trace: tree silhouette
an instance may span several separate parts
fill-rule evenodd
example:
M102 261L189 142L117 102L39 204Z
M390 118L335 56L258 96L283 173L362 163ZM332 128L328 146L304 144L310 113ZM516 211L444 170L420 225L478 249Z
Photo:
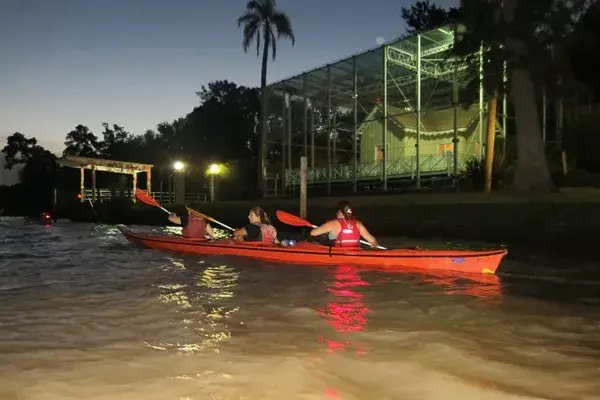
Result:
M282 38L287 38L295 45L295 38L290 19L286 14L277 9L275 0L249 0L246 5L246 11L237 21L239 27L243 27L243 48L246 53L252 44L256 42L257 58L260 54L261 44L262 48L261 85L261 102L258 162L259 184L264 193L264 176L265 172L264 157L266 150L267 112L268 103L266 89L268 56L271 49L273 62L276 58L277 46L277 41Z
M425 0L423 1L418 1L409 7L401 7L401 15L408 27L407 32L409 34L413 34L429 30L456 22L459 15L459 9L452 7L445 9L429 2L429 0Z
M77 125L74 130L70 131L67 135L64 143L66 147L63 153L65 155L70 155L88 157L92 157L100 155L101 147L98 138L91 132L87 126L81 125Z
M20 132L16 132L7 138L7 143L2 150L5 157L5 169L12 170L13 167L19 164L26 164L32 157L39 147L35 138L28 138Z
M20 182L16 185L4 189L0 201L0 208L8 208L10 212L16 212L20 214L26 214L36 211L48 210L52 203L52 190L55 186L58 167L56 163L56 156L41 146L37 145L37 139L29 138L22 134L17 132L7 138L7 143L2 150L6 160L5 168L10 170L21 163L23 167L19 172Z

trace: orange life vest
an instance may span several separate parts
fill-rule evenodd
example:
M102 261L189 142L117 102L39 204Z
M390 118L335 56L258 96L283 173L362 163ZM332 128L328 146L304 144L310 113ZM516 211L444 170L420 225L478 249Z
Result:
M356 220L338 219L338 221L342 228L340 232L336 238L336 245L342 247L359 247L361 235L359 230L358 225Z
M188 221L187 225L183 228L182 233L182 237L189 238L205 238L206 221L202 218L197 217L191 214L188 214Z

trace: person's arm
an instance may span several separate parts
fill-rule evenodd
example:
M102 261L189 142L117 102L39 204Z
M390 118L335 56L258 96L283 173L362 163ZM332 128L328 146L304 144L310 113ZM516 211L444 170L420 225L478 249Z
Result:
M245 238L247 236L247 232L245 228L239 228L234 231L234 239L237 240L244 240L244 236Z
M372 236L365 226L360 222L357 223L357 224L359 231L361 235L373 248L377 248L378 247L378 243L376 239Z
M210 238L214 239L216 236L216 235L213 229L209 223L206 223L205 232Z
M175 214L171 214L168 216L168 220L173 223L178 225L182 225L182 222L180 217Z
M328 234L331 230L332 225L330 220L329 221L318 227L311 230L310 233L311 236L319 236L324 234Z

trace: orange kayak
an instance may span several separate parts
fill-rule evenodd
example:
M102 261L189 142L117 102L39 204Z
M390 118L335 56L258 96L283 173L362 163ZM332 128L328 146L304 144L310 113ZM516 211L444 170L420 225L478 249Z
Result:
M494 250L436 250L414 249L394 249L382 250L333 248L309 242L299 242L289 248L278 245L266 245L261 243L241 242L230 239L221 239L215 240L183 238L179 236L137 232L132 231L124 226L118 228L131 243L147 248L202 255L233 255L276 262L315 265L338 265L347 264L382 269L396 270L413 269L483 274L494 274L502 259L507 253L506 249Z

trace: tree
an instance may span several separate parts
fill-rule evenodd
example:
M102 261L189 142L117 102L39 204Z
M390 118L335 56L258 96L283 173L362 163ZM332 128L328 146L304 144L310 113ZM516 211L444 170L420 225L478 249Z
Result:
M57 158L54 154L40 146L38 146L33 151L30 158L20 172L20 178L21 182L37 190L43 187L50 189L55 186L55 179L58 166L56 162Z
M558 0L550 2L545 0L523 1L516 0L492 1L462 0L461 7L466 10L485 10L470 15L477 18L467 18L467 28L490 49L487 68L497 75L502 63L506 60L509 80L507 90L511 96L515 112L517 152L517 164L513 186L518 192L529 193L542 193L551 191L554 187L548 168L541 132L538 108L535 97L536 86L556 84L557 76L563 75L564 71L559 60L554 55L554 51L557 47L572 30L586 5L587 0ZM498 15L500 18L484 18L484 14Z
M459 11L457 8L451 7L447 10L434 4L432 4L427 0L421 1L416 1L416 3L407 8L402 6L401 10L401 15L408 27L407 32L409 34L413 34L433 29L445 25L455 23L459 16Z
M258 171L259 177L258 182L264 194L264 188L265 169L264 160L266 153L267 111L268 103L266 89L268 56L271 49L273 62L276 57L277 41L282 38L290 39L294 46L295 38L290 19L286 14L277 9L275 0L249 0L246 5L246 11L237 21L239 27L243 27L243 48L246 53L252 44L256 41L257 58L260 54L261 42L262 47L261 86L261 101L259 147L258 161L259 165Z
M131 134L122 127L114 123L111 128L108 123L104 122L102 123L103 129L103 140L99 144L99 153L105 158L118 160L124 157L126 158L130 152L128 146L129 142L134 138Z
M19 172L20 183L2 193L2 208L7 208L12 212L28 214L35 211L48 210L52 203L51 193L56 181L56 175L58 168L55 155L38 145L36 138L29 138L18 132L7 138L7 143L2 150L6 160L5 168L10 170L20 163L24 166Z
M12 170L13 167L19 164L26 164L33 156L36 151L39 147L35 138L26 138L21 132L16 132L7 138L7 143L2 150L5 158L5 169Z
M569 65L575 78L582 82L588 89L591 93L593 99L597 101L600 100L600 84L597 71L600 70L600 60L594 57L590 57L590 54L596 54L600 48L600 13L600 2L595 2L589 8L580 20L576 27L567 44L570 50L568 56Z
M575 22L587 5L587 0L533 0L529 1L507 0L461 0L459 11L452 11L455 16L460 16L460 23L466 27L466 32L461 32L454 48L455 54L464 59L476 78L468 85L473 95L473 89L479 86L479 75L476 71L479 67L479 50L483 47L484 89L492 100L507 89L513 100L516 122L518 162L515 175L514 188L520 192L547 192L554 189L545 157L535 96L535 85L547 84L549 79L560 70L550 50L572 30ZM438 23L452 22L451 10L446 14L436 6L420 1L409 9L403 9L403 17L413 31L433 27ZM509 87L505 88L502 78L505 61L509 77Z
M241 159L251 159L255 157L258 149L257 122L260 111L260 99L258 90L226 81L214 81L203 87L197 94L200 100L200 106L186 117L190 127L194 132L194 139L201 142L201 147L206 148L206 143L210 144L210 156L217 157L214 161L222 162Z
M80 124L76 126L74 130L70 131L67 135L64 143L66 147L63 153L65 155L89 157L99 156L101 149L101 147L97 137L90 131L88 127Z

